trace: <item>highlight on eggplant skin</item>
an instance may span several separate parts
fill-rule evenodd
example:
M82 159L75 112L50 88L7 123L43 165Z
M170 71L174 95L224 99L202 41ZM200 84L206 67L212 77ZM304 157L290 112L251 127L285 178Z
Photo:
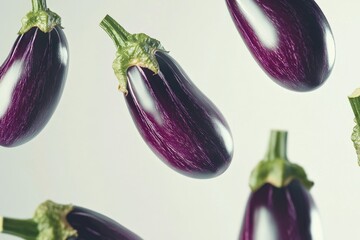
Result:
M58 204L48 200L38 206L33 217L29 219L17 219L0 216L0 232L25 239L50 240L142 240L139 236L115 221L101 214L86 208L70 205L66 205Z
M320 218L313 200L307 189L306 190L298 180L293 180L288 186L279 188L270 184L266 184L256 191L251 193L247 205L239 240L322 240Z
M164 52L158 50L155 55L159 65L160 74L155 74L146 68L134 67L128 70L128 89L129 93L125 98L134 121L141 135L152 149L159 156L171 167L185 175L197 178L213 177L224 172L229 165L232 157L233 150L231 134L228 125L218 109L191 81L174 59Z
M158 41L142 33L138 34L130 34L112 18L108 14L102 21L100 25L109 35L115 43L117 50L116 58L113 63L113 69L119 81L119 90L125 94L125 99L133 120L140 134L148 145L162 161L181 174L195 178L209 178L217 176L224 172L230 164L233 153L233 141L229 127L220 111L192 82L180 66L164 49Z
M31 29L23 35L18 36L13 48L8 57L0 68L0 93L1 97L0 106L0 145L8 147L13 147L25 143L37 135L45 126L54 112L63 90L68 68L68 45L64 34L61 28L57 26L50 33L45 33L35 27Z
M32 139L43 129L53 114L61 96L63 90L68 69L68 61L69 54L67 41L61 26L61 18L47 7L46 0L32 0L32 11L26 14L22 21L22 25L17 38L7 58L0 68L0 146L11 147L20 145Z
M335 45L333 35L328 22L318 5L312 0L279 0L275 1L255 0L226 0L229 11L236 26L239 32L253 56L259 64L272 79L278 84L288 89L301 92L313 90L322 85L329 76L332 70L335 60Z

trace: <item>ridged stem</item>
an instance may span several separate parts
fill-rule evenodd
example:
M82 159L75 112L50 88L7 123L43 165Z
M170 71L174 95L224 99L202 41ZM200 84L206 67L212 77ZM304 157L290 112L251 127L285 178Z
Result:
M359 123L360 123L360 88L358 88L348 97L353 111L355 116L356 122Z
M101 22L100 25L104 30L110 37L114 42L117 48L119 48L124 47L126 42L127 42L129 37L131 34L128 32L110 16L108 15L107 14Z
M280 131L272 130L270 136L270 138L267 152L264 158L265 162L267 159L268 161L276 159L282 159L288 161L287 156L287 132L285 131Z
M46 0L32 0L32 11L35 12L43 10L43 11L47 9L47 7Z
M354 114L355 116L355 120L356 124L354 128L353 127L353 132L351 136L351 140L353 141L354 147L356 151L359 167L360 165L360 125L359 127L360 121L360 88L357 88L348 98Z
M38 228L38 224L31 219L28 219L24 220L8 218L4 217L3 219L2 217L2 227L0 227L1 232L16 236L26 240L36 240L38 236L39 233Z

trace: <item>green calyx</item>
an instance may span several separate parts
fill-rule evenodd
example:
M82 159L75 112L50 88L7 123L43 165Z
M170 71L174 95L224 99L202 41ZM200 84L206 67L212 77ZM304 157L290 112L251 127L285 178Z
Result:
M253 191L255 191L260 188L265 184L268 183L274 186L279 188L284 187L291 183L295 179L299 180L308 190L313 186L313 182L308 180L305 172L301 166L292 163L287 161L287 162L282 159L274 159L272 160L267 160L261 161L251 173L250 182L250 186Z
M114 42L117 48L116 57L114 61L112 66L115 74L119 82L119 90L126 95L128 94L127 85L127 71L130 67L135 66L146 68L150 70L156 74L159 72L159 65L156 59L155 54L156 51L165 51L161 44L158 40L154 39L143 33L135 34L130 34L120 25L112 18L107 14L104 19L101 21L100 26L107 32Z
M250 187L253 192L257 190L267 183L279 188L285 187L289 184L294 180L298 180L302 183L305 188L309 189L313 186L313 182L308 180L307 176L303 168L296 164L290 162L287 158L286 152L287 136L287 132L283 131L279 131L273 130L271 133L268 151L265 157L254 169L251 174L250 179Z
M118 48L115 59L112 66L115 74L118 79L119 83L119 90L127 95L127 69L133 66L137 66L147 68L154 72L154 74L157 74L159 70L159 66L157 61L155 57L155 51L160 50L164 50L161 45L160 42L147 36L147 35L142 33L138 34L134 34L130 36L124 47Z
M360 128L358 123L360 122L360 88L357 88L348 98L349 100L353 111L355 116L355 127L353 128L353 132L351 136L351 140L353 141L354 147L356 151L359 167L360 165Z
M72 205L63 205L57 204L49 200L39 206L36 210L33 219L38 225L39 234L37 240L65 240L72 236L76 236L77 232L67 223L66 218L67 214L73 209Z
M2 232L12 235L20 237L26 240L66 240L70 237L74 237L77 236L77 231L71 227L68 223L66 219L67 214L74 208L70 205L63 205L57 204L51 201L47 201L38 206L35 212L34 217L31 219L22 220L3 217Z
M19 29L19 34L23 34L30 30L31 28L36 27L40 29L42 31L46 33L51 31L54 27L58 25L61 26L61 20L60 16L53 12L48 8L46 6L46 0L32 0L33 10L28 13L23 17L22 22L22 26L20 30Z
M359 167L360 165L360 131L359 124L358 126L356 119L355 121L356 125L354 126L353 131L351 135L351 139L353 143L357 156L358 162Z

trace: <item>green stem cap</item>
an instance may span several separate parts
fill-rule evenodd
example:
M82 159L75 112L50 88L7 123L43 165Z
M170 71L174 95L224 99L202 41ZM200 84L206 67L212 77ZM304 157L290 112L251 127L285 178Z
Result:
M166 51L158 40L154 39L143 33L135 34L130 34L110 16L106 15L104 19L101 21L100 25L114 42L117 48L116 56L112 66L115 74L118 79L119 83L118 89L126 95L128 94L127 85L127 71L130 67L135 66L146 68L157 74L159 71L159 65L156 59L155 54L156 51Z
M54 27L58 25L61 26L61 20L60 16L50 10L46 5L46 0L32 0L32 11L31 11L24 16L22 20L22 26L20 30L19 29L19 34L23 34L30 30L31 28L36 27L37 27L42 31L46 33L51 31Z
M313 182L308 180L305 172L303 168L296 164L292 163L288 160L286 152L287 144L287 131L282 131L274 130L271 131L269 144L267 152L264 158L254 169L251 174L250 179L250 187L253 192L257 190L267 183L279 188L284 187L291 183L295 179L299 180L308 190L313 186Z
M360 88L358 88L349 96L348 97L349 101L355 116L355 127L353 128L353 132L351 136L351 140L352 140L356 151L359 167L360 165L360 131L358 123L360 123Z
M65 240L71 237L77 236L76 230L71 227L66 220L67 214L74 208L70 205L63 205L57 204L51 201L46 201L40 205L36 210L33 219L15 219L4 217L0 217L0 232L6 233L15 236L19 237L26 240Z

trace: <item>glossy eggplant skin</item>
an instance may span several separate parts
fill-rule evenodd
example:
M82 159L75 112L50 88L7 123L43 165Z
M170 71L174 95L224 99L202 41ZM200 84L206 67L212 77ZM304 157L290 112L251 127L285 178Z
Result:
M113 220L103 215L88 209L80 207L73 207L72 211L67 214L66 219L70 226L76 230L78 235L77 237L68 238L68 240L140 240L143 239Z
M128 94L125 98L133 119L141 135L150 147L164 162L177 171L185 175L196 178L207 178L219 175L229 166L233 153L233 145L231 133L225 119L216 107L191 81L176 61L163 51L156 51L155 56L159 64L159 75L145 68L133 67L128 70Z
M272 79L278 84L288 89L301 92L315 89L322 85L331 73L335 59L335 45L332 33L328 22L322 11L313 0L226 0L227 5L233 20L237 28L250 51L259 64ZM246 7L253 6L249 9L249 15L253 14L255 8L262 16L250 21L241 6ZM270 29L274 29L273 33L263 37L260 36ZM253 21L264 25L255 29ZM267 41L271 41L270 45Z
M61 27L57 26L49 32L45 33L34 27L24 34L18 36L9 55L3 64L0 69L0 145L8 147L13 147L24 143L30 140L38 134L45 126L54 112L63 91L68 69L68 46L66 38Z
M275 187L270 184L266 184L256 191L251 194L248 201L242 228L240 234L239 240L322 240L320 223L318 214L313 199L309 193L297 180L293 180L288 186L279 188Z

